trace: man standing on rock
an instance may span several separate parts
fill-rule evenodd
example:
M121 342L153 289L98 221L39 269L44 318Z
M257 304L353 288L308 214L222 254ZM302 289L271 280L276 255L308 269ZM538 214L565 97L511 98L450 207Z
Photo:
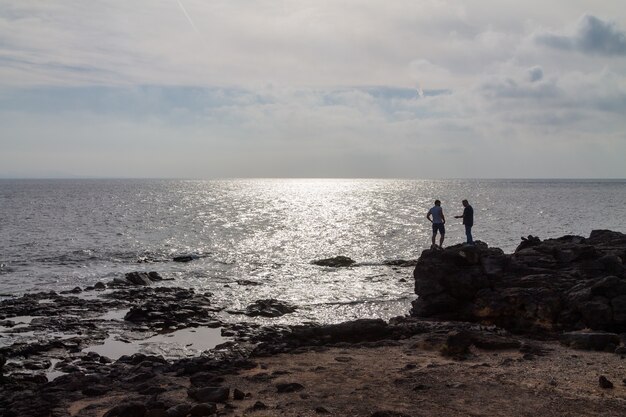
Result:
M472 206L468 203L467 199L462 200L462 204L464 207L463 215L455 216L455 218L462 218L465 229L467 240L467 244L472 245L474 244L471 232L471 229L473 225L473 210Z
M445 218L441 204L440 200L435 200L435 206L431 208L428 212L426 217L432 224L432 242L431 249L437 248L435 243L437 232L441 233L440 234L439 248L441 248L444 240L445 234Z

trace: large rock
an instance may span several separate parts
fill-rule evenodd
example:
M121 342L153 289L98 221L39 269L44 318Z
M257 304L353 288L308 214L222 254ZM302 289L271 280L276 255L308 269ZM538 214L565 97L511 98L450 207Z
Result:
M616 334L612 333L583 331L577 331L573 332L567 332L562 334L560 338L561 343L568 346L578 349L586 350L609 351L614 351L616 347L620 345L620 337Z
M490 248L480 241L474 246L459 245L440 250L425 250L419 258L414 273L416 294L420 297L413 302L412 316L494 324L515 331L539 331L592 329L626 333L626 273L623 265L626 258L626 234L604 230L595 230L589 237L571 236L545 240L530 236L524 239L513 254L505 254L499 248Z
M279 317L283 315L295 312L298 308L288 303L273 299L265 299L263 300L258 300L247 307L244 314L253 317L259 316L268 317Z
M143 286L150 285L152 282L164 280L157 272L130 272L125 275L125 282L134 285L141 285Z
M223 403L227 401L229 397L230 393L230 388L226 387L206 387L202 388L190 388L188 391L188 396L200 402L205 403Z
M124 319L133 323L147 325L155 329L196 327L200 325L208 325L212 323L210 313L211 305L209 295L205 294L197 294L191 289L159 287L155 288L142 288L142 290L132 289L128 291L119 291L110 295L112 297L121 297L134 299L136 304L131 307Z
M319 266L338 267L348 267L354 265L355 261L348 257L342 255L331 258L322 259L313 261L312 263Z

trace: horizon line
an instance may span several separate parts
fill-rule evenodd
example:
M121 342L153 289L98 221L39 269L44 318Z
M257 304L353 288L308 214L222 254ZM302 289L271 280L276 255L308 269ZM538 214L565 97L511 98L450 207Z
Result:
M407 180L430 181L474 180L619 180L626 180L626 177L450 177L430 178L408 177L311 177L307 176L281 177L265 177L261 176L257 177L250 176L232 177L144 177L121 176L119 177L109 176L4 176L0 175L0 180L170 180L193 181L232 180Z

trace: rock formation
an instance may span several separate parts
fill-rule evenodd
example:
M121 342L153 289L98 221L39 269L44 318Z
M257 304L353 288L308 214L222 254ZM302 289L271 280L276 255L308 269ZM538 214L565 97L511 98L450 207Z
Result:
M495 324L510 330L523 332L591 329L626 333L626 275L624 265L626 258L626 234L605 230L594 230L589 237L569 236L542 241L532 236L526 237L513 254L506 254L498 248L490 248L480 241L474 246L457 245L441 250L424 250L414 270L415 291L419 298L413 302L412 316Z

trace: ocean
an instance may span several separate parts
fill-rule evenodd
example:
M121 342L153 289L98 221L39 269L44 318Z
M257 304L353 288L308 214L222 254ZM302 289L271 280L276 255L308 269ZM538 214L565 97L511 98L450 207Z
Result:
M626 180L388 180L366 179L237 179L225 180L0 180L0 299L36 291L59 291L110 281L132 271L156 271L169 280L164 284L212 292L214 303L229 309L242 309L258 299L274 298L298 305L298 311L271 321L290 324L308 322L331 323L360 318L387 318L407 314L414 296L413 269L387 266L384 261L417 259L422 250L430 246L431 227L425 216L435 199L440 199L447 219L445 247L465 241L462 222L452 216L462 214L461 199L468 199L475 212L474 238L512 253L522 237L531 234L544 239L570 234L588 236L593 229L610 229L626 233ZM357 261L354 267L337 269L312 265L312 260L344 255ZM188 263L172 262L177 255L193 255L198 258ZM229 320L242 320L242 316L232 315ZM259 285L240 285L245 280Z

